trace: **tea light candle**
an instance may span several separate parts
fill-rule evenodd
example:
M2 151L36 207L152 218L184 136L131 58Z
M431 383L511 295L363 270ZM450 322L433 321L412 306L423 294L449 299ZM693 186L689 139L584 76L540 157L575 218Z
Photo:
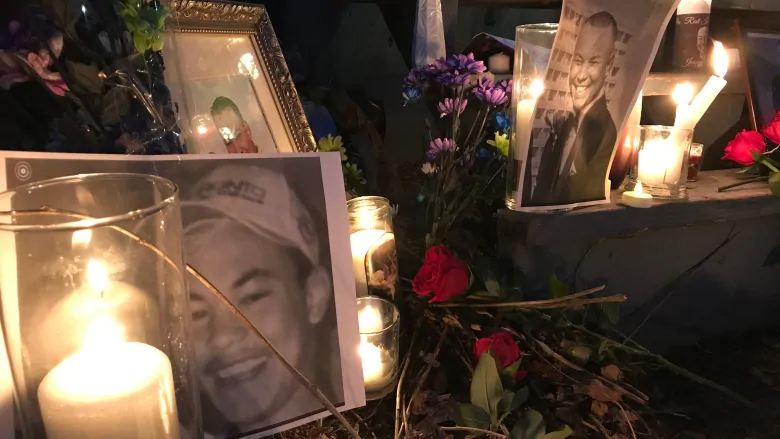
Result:
M165 354L152 346L141 343L121 341L122 329L113 319L106 317L93 320L85 337L85 346L81 351L67 358L50 371L41 382L37 392L47 439L66 439L131 438L142 437L162 439L179 439L179 429L171 363Z
M641 181L637 183L633 191L627 191L622 194L622 204L630 207L639 208L648 208L652 206L653 199L652 195L643 192L642 185Z

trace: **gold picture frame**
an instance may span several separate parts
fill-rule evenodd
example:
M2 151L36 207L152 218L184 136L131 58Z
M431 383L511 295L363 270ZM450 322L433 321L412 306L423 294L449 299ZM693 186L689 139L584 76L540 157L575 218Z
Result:
M208 80L207 89L221 88L229 80L233 91L237 95L251 95L253 90L258 102L265 122L278 152L310 152L316 150L316 144L296 89L273 29L265 6L206 0L171 0L168 5L170 13L166 23L166 42L163 51L166 67L166 80L171 86L172 96L179 113L183 133L190 134L190 143L198 143L197 135L208 133L216 125L213 121L199 126L194 117L207 118L204 102L197 102L199 109L193 110L193 96L199 99L197 91L189 90L193 84L191 73L195 63L206 65L201 82ZM218 62L216 57L226 57L233 42L244 48L235 53L246 51L239 62L239 71L245 56L251 63L246 66L251 72L243 72L250 80L242 79L233 61ZM218 125L216 129L230 152L228 137ZM214 49L208 56L196 53L210 44ZM203 147L195 153L219 152ZM224 47L220 41L217 37L224 38ZM210 144L214 146L213 133L211 140ZM201 39L189 41L188 37ZM241 92L243 86L249 93ZM258 152L267 152L267 148Z

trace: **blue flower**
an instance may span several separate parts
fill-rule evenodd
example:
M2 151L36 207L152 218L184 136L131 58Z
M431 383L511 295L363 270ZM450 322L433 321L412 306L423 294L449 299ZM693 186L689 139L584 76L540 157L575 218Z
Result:
M495 112L493 118L493 124L497 130L503 133L508 133L510 128L510 119L505 113L501 112Z
M409 104L414 102L421 97L422 91L419 87L408 87L403 90L402 97L403 105L405 106Z

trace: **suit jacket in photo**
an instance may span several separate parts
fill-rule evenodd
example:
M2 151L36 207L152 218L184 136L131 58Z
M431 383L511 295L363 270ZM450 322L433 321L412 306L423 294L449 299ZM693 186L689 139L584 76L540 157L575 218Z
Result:
M606 98L602 94L584 114L578 130L578 119L573 112L563 123L557 135L552 135L543 149L536 186L531 199L531 205L561 205L582 202L602 200L606 197L605 182L608 178L609 164L617 139L616 127L607 107ZM566 158L566 164L562 163L566 143L570 136L575 136L571 150Z

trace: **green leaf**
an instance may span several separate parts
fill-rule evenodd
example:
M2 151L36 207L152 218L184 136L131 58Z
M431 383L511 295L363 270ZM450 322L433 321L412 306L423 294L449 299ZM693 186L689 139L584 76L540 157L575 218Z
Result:
M513 400L510 406L510 411L514 411L527 402L530 392L528 387L523 387L516 392Z
M515 393L509 390L504 390L502 397L498 405L498 413L504 414L511 411L512 403L515 397Z
M163 41L162 37L159 35L154 38L152 45L152 49L155 51L159 51L162 50L163 46Z
M522 361L522 357L519 358L521 359L519 359L505 368L501 371L502 373L510 376L512 378L519 368L520 365Z
M619 304L615 303L605 303L601 304L601 308L605 316L611 324L616 325L619 323L620 308Z
M503 388L500 378L497 365L493 357L488 353L483 353L476 367L472 380L470 389L471 403L491 415L491 420L496 420L498 416L497 409L498 404L503 395Z
M570 292L567 286L559 280L555 274L553 274L549 282L549 287L550 297L554 299L560 298L568 296Z
M492 276L485 281L485 286L487 290L492 296L499 297L501 292L501 287L499 282Z
M509 439L542 439L546 433L543 416L539 412L529 408L525 413L524 416L517 421L510 433Z
M471 404L460 403L458 412L456 414L457 419L455 420L457 424L464 426L485 429L490 428L490 415L480 408Z
M138 32L133 32L133 39L136 50L140 53L143 53L149 48L148 45L147 39Z
M563 429L555 432L548 433L543 436L543 439L565 439L574 433L572 430L567 424Z

